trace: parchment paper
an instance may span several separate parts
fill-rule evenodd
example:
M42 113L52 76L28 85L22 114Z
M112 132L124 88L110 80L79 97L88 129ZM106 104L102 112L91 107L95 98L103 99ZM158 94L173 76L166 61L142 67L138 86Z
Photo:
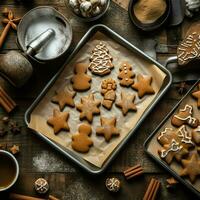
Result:
M51 89L47 93L32 112L29 127L43 134L63 147L69 149L97 167L101 167L105 161L120 142L124 139L140 118L143 113L155 98L162 85L166 74L164 73L153 64L122 46L112 39L101 33L97 32L84 46L65 68ZM71 89L71 85L70 80L73 75L73 67L75 63L81 62L89 64L89 58L93 49L100 41L104 42L109 50L113 58L113 63L115 67L112 71L110 75L102 77L94 75L89 71L88 72L92 77L92 82L91 89L86 92L77 93L74 99L76 103L80 102L80 98L87 95L91 92L95 94L95 98L103 100L103 98L100 93L102 80L111 77L116 80L117 84L117 91L116 89L117 99L120 98L121 91L125 91L136 94L136 98L135 102L138 110L136 113L130 111L125 118L120 110L114 104L110 112L102 106L100 108L101 112L101 116L108 117L117 117L117 127L120 131L120 137L114 137L109 143L105 142L104 137L96 136L95 130L97 126L100 126L100 116L95 116L93 120L92 127L93 132L91 136L94 144L86 154L76 153L71 147L71 138L72 134L76 133L80 124L82 123L79 119L80 112L73 108L65 107L64 111L68 111L70 114L69 120L70 132L61 131L57 136L54 135L53 130L46 122L49 117L52 116L52 112L54 108L58 108L58 104L51 103L51 99L55 92L64 87ZM130 88L125 88L120 86L117 77L120 64L125 61L126 61L132 64L134 73L140 73L144 75L151 75L153 79L152 85L157 94L154 95L148 95L140 100L137 96L137 92Z
M197 100L191 97L191 93L194 91L197 91L197 87L195 87L193 91L183 100L176 110L169 118L161 127L156 134L155 134L150 142L148 147L148 151L152 153L154 156L160 160L161 160L159 155L157 151L163 147L158 143L157 138L159 133L164 130L165 127L172 128L175 130L177 130L178 129L171 125L171 118L173 114L178 112L179 109L184 108L185 105L188 104L193 106L193 116L199 119L200 119L200 113L197 107ZM169 165L163 161L164 164L173 170L178 174L179 174L182 169L181 164L180 162L178 165L178 162L174 161ZM191 183L187 177L181 177L184 179L191 185L200 192L200 178L197 178L194 184L191 184ZM186 129L190 132L192 131L192 128L186 125Z

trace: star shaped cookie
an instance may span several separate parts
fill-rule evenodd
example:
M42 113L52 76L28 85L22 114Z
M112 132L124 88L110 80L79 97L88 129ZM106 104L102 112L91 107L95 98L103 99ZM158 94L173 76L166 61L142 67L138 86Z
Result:
M199 90L192 93L192 95L196 100L197 98L197 107L200 108L200 82L198 86Z
M125 115L129 112L127 111L137 111L136 105L134 104L135 96L136 95L128 93L122 92L121 93L121 100L116 102L116 106L120 107L124 116Z
M80 112L80 120L86 119L87 120L91 123L93 120L93 115L98 114L100 113L100 109L98 107L100 106L101 102L101 101L95 99L93 94L88 94L90 95L81 98L81 102L80 103L76 105L77 110L81 111Z
M138 93L139 98L142 98L144 95L149 94L154 94L155 92L151 85L152 81L152 77L150 76L144 76L140 74L138 75L137 76L137 82L132 85L131 87L139 92Z
M73 107L75 106L74 101L73 99L76 94L76 92L67 90L63 90L55 93L57 94L51 98L53 99L51 101L54 103L60 104L59 105L60 110L63 110L66 104L67 105Z
M180 173L180 176L189 176L190 181L193 183L195 182L197 176L200 175L200 161L199 157L197 153L193 153L190 158L186 159L184 159L181 161L183 166L183 168Z
M53 111L53 116L47 120L47 123L52 126L55 134L57 134L62 130L70 131L69 130L68 122L67 121L69 117L69 113L67 112L60 112L59 110L55 109Z
M109 142L113 135L114 136L118 136L120 134L118 129L116 127L116 119L115 117L111 118L100 117L102 118L100 118L101 124L101 126L99 127L97 127L96 132L97 135L101 135L104 136L105 140L108 142Z

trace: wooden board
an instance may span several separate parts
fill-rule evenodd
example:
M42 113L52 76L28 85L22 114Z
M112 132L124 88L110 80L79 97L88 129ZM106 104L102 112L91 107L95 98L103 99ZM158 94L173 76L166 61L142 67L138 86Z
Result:
M169 91L165 96L158 104L135 134L116 158L104 174L97 177L92 176L83 171L44 142L42 141L26 128L24 121L24 114L26 110L59 68L80 39L90 27L96 23L102 23L108 26L141 49L144 49L146 44L142 41L154 38L160 45L156 48L158 60L163 63L167 57L175 54L177 45L188 23L184 23L181 27L171 28L154 33L145 34L138 31L130 21L126 10L112 2L108 13L101 19L97 22L87 23L80 22L70 11L65 5L64 0L36 0L32 1L28 0L24 0L27 4L14 0L2 0L0 3L0 11L5 7L11 8L17 16L22 16L29 10L34 7L41 5L49 5L55 7L69 19L73 28L73 43L68 54L58 62L51 63L46 66L34 65L34 75L28 84L24 88L16 90L0 77L0 83L8 93L12 96L19 106L13 114L11 114L11 118L17 121L22 127L22 133L14 136L10 133L3 138L0 138L0 143L19 144L21 148L21 153L17 156L20 166L20 177L17 183L12 189L13 192L29 195L37 196L33 188L33 184L36 178L43 177L49 181L50 185L50 193L63 200L86 200L90 199L99 200L111 199L126 200L141 200L150 178L154 177L160 180L162 184L157 200L166 200L170 199L183 200L195 199L192 193L186 189L181 185L171 192L166 189L165 179L170 176L166 171L150 159L145 153L143 149L143 143L148 136L181 97L177 92L176 85L173 85ZM122 175L122 171L128 167L140 163L144 168L145 174L141 177L127 182ZM116 195L108 192L105 187L105 178L115 176L121 179L122 185L121 191ZM16 34L11 30L0 53L2 54L12 49L17 49L16 41ZM0 200L6 200L5 194L0 193ZM0 118L5 116L5 112L0 108ZM0 30L2 30L2 24L0 24ZM2 20L3 16L0 16L0 20Z

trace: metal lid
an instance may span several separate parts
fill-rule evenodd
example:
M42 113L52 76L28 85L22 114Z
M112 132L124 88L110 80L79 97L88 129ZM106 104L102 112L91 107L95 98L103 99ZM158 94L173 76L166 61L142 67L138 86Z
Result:
M39 60L42 61L47 61L55 59L59 57L64 54L69 47L71 43L72 39L72 29L70 24L68 20L60 13L55 9L53 7L45 6L40 6L31 10L26 14L23 17L21 21L18 26L18 30L17 35L19 44L21 48L24 52L27 51L28 46L33 39L48 29L52 29L55 31L55 35L48 42L34 57Z

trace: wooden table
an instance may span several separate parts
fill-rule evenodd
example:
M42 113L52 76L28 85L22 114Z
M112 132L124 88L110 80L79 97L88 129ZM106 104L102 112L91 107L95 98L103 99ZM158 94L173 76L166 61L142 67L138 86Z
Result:
M135 200L141 200L151 177L155 177L162 182L161 190L157 198L161 200L169 200L178 199L182 200L191 199L197 199L191 192L181 185L171 192L166 189L166 178L171 177L167 172L146 155L143 149L143 143L147 137L181 97L176 90L176 84L173 84L168 92L165 96L158 104L155 109L147 118L143 124L112 163L105 173L97 177L91 176L73 164L67 159L54 150L48 145L33 134L26 127L24 121L24 113L46 84L60 67L65 58L59 62L46 66L35 66L34 74L30 82L22 89L18 90L9 85L6 81L0 78L0 83L13 98L19 106L11 116L12 119L16 120L19 124L23 126L22 133L17 135L9 134L5 137L0 139L0 143L17 144L21 146L21 152L17 157L20 167L20 176L16 184L12 189L13 192L29 195L37 196L33 188L33 184L36 178L43 177L49 180L50 188L50 193L64 200L90 200L108 200L112 199ZM29 10L34 7L44 5L53 6L65 15L70 21L73 28L74 39L70 50L72 50L80 39L91 26L96 23L102 23L106 25L123 36L129 41L137 46L141 49L145 49L145 41L154 38L159 44L156 49L158 61L162 62L169 56L175 54L177 45L182 38L189 24L187 20L180 26L157 32L148 34L142 34L137 31L130 21L127 12L116 4L112 2L109 10L105 17L94 23L81 23L69 10L65 5L64 0L37 0L33 1L29 0L20 1L16 0L1 0L0 5L0 11L5 7L13 10L16 16L22 16ZM144 168L145 172L144 176L128 182L123 178L122 171L129 166L132 166L140 162ZM111 176L117 176L122 182L122 187L120 192L115 195L108 192L105 187L105 179ZM2 54L12 49L18 49L15 42L16 38L16 34L11 30L0 54ZM0 117L5 116L5 112L0 108ZM0 194L0 199L3 200L7 199L4 194ZM4 18L0 16L0 19Z

